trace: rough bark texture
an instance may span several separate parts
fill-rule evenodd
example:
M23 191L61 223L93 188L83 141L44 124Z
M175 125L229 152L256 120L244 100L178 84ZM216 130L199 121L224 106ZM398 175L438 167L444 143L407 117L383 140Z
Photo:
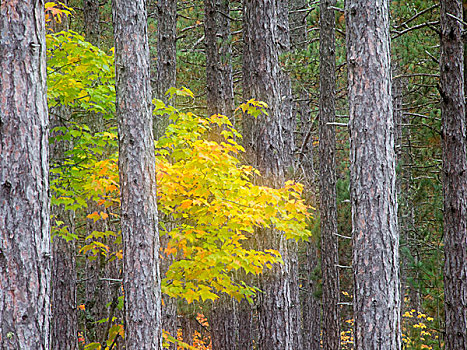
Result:
M251 306L246 300L242 299L241 301L236 304L239 331L238 329L238 350L248 350L253 349L253 344L256 340L255 337L256 333L253 328L254 328L253 317L253 311Z
M262 172L263 180L270 185L279 186L285 181L287 171L292 166L293 138L293 124L290 80L280 69L279 54L289 48L288 31L288 15L286 2L275 0L253 0L244 2L244 55L243 84L245 97L257 99L268 103L268 116L263 115L254 120L247 120L244 126L244 130L247 152L254 165ZM288 244L278 231L264 230L259 235L259 243L262 248L278 247L284 261L284 265L276 266L262 276L258 309L259 329L258 349L298 349L300 328L298 313L299 307L297 282L296 277L296 258L294 261L294 252L290 253Z
M292 0L289 3L290 12L289 10L290 33L291 47L292 50L302 50L306 49L308 45L307 38L307 14L306 10L308 7L308 0Z
M301 350L318 350L320 346L321 318L321 308L319 300L316 295L318 284L317 279L313 275L318 265L318 252L315 241L305 242L305 256L298 261L304 261L300 267L300 273L302 277L302 287L300 291L301 305ZM313 152L311 132L311 121L310 96L300 81L294 81L294 97L296 101L293 105L293 114L299 126L296 130L298 135L296 144L299 149L299 160L298 164L303 175L299 180L305 184L305 190L308 196L312 197L316 194L314 170L313 169ZM307 38L306 11L308 4L306 0L294 0L289 2L290 37L291 45L291 49L298 53L307 49Z
M346 2L347 23L347 51L350 117L349 127L350 131L351 192L353 235L355 349L389 349L394 350L401 349L400 320L399 263L399 244L395 178L394 124L391 91L390 39L389 32L389 5L387 0L371 1L351 1Z
M289 317L291 337L291 343L294 348L302 348L301 341L301 310L299 286L298 246L296 241L286 241L286 257L288 261L284 264L287 269L285 287L288 283L290 303ZM290 78L286 72L281 70L279 75L281 91L280 99L281 115L283 119L283 147L285 147L285 178L289 177L294 168L294 154L295 142L294 133L296 124L294 119L293 108L293 98ZM277 0L277 16L276 39L279 56L290 52L291 46L289 22L289 0Z
M396 138L396 162L398 170L396 182L396 186L398 194L398 220L399 228L401 260L400 269L401 291L401 315L407 310L420 310L420 294L417 288L409 283L409 279L418 280L418 270L412 271L409 267L410 263L416 265L419 260L419 246L417 243L415 221L415 207L413 201L413 159L411 143L412 143L411 120L404 112L403 108L404 100L404 96L407 91L408 85L407 79L398 75L399 68L394 63L393 74L394 77L392 85L394 120L396 127L395 140ZM408 297L408 302L404 301L405 297ZM414 259L413 263L408 259Z
M78 349L77 337L78 325L76 298L76 276L75 253L75 246L74 241L68 242L60 236L55 236L53 240L53 259L52 282L52 303L53 307L52 330L51 334L52 338L52 349L60 350L61 349L69 349L71 350ZM64 215L71 215L68 213L58 213L58 210L54 212L63 219ZM65 221L70 223L70 220Z
M405 190L401 191L406 180L405 176L407 172L405 166L403 148L405 135L404 131L408 129L403 127L404 115L402 108L403 102L403 87L404 89L403 79L397 76L398 69L397 64L393 62L392 75L393 73L392 87L393 109L395 128L395 142L396 162L398 171L396 178L396 187L398 202L398 223L399 227L401 259L400 270L400 275L401 287L400 291L401 297L401 313L403 314L405 305L404 298L406 290L407 274L407 264L408 266L407 256L403 251L404 245L407 245L408 231L406 219L408 215L406 203L409 192Z
M320 186L320 207L321 245L321 264L323 284L322 302L323 306L323 331L322 341L324 350L338 350L340 346L340 328L338 303L340 294L339 287L339 276L337 268L338 261L337 220L337 200L335 156L336 146L335 126L328 124L335 122L335 17L334 10L328 7L337 5L335 0L320 0L320 89L319 112L319 153L320 175L319 182Z
M312 129L310 104L311 100L309 92L304 88L302 80L296 79L293 84L295 88L293 92L295 101L293 105L293 114L298 125L296 129L297 135L296 144L298 148L298 164L304 176L300 179L305 185L309 191L315 192L314 183L313 154L313 150L311 133ZM290 1L289 10L291 48L297 54L302 54L308 47L307 37L306 12L303 12L308 8L308 4L306 0L295 0Z
M83 17L84 27L86 39L90 42L95 46L99 47L101 29L100 28L100 7L99 0L83 0L82 4L83 6Z
M204 22L206 57L207 111L208 115L221 114L232 118L234 107L233 84L231 58L232 53L231 44L230 25L229 0L204 0L204 7L205 13ZM237 349L238 333L238 326L235 306L233 300L226 295L222 295L218 301L212 303L212 307L209 313L209 322L211 330L211 336L212 348L215 350L232 350Z
M78 349L77 335L78 329L78 320L76 298L76 282L77 278L76 271L75 251L76 247L74 240L68 241L59 234L55 234L52 243L53 260L52 269L52 306L51 345L53 350L68 349L73 350ZM71 234L74 232L73 221L73 215L71 211L66 211L63 206L56 205L51 207L52 221L53 226L55 221L59 221L64 222L55 229L59 230L65 228L67 232ZM65 152L70 149L71 143L64 140L62 141L56 141L50 145L50 163L60 167L65 157ZM61 126L60 119L63 116L66 120L69 113L66 107L58 105L50 109L51 131L51 136L58 136L58 132L52 130L56 127Z
M444 181L443 185L444 199L444 234L445 256L444 276L445 292L445 312L446 322L445 329L447 350L467 350L467 157L463 65L463 56L462 25L455 19L446 14L450 14L458 18L462 18L462 3L458 0L442 0L441 5L441 24L440 91L442 99L441 106L443 124L442 131L443 165Z
M157 213L155 171L155 159L152 128L151 101L151 93L149 75L149 52L147 32L147 14L144 0L131 1L113 0L113 17L115 41L116 89L116 108L119 132L119 163L121 198L121 222L123 242L123 274L125 318L125 337L126 349L162 349L161 324L161 283L159 269L159 241L157 225Z
M110 281L110 279L116 280L121 279L121 260L117 259L109 262L109 257L100 252L95 256L91 253L86 254L84 280L85 278L84 295L86 309L85 330L84 334L87 342L97 342L104 343L108 338L108 327L110 323L98 323L99 320L108 318L112 315L121 320L120 314L113 302L121 295L121 283L114 281ZM112 231L117 233L119 229L116 225L109 224L107 220L99 220L95 222L92 220L88 220L87 225L87 232L91 233L95 231L100 232ZM122 248L116 245L114 237L107 237L96 240L109 247L112 253ZM95 202L89 201L88 206L88 212L103 212L109 215L109 211L102 206L98 206ZM93 238L85 243L88 244L97 239Z
M210 326L211 344L213 350L240 350L237 345L238 343L238 331L239 327L237 317L236 303L234 301L230 296L222 294L220 298L212 303L212 308L209 313L208 321Z
M2 3L0 9L0 101L0 315L0 349L50 349L50 273L51 263L48 182L48 118L46 96L46 63L44 1L11 1Z
M92 252L88 252L85 256L84 281L84 301L86 308L86 314L84 335L87 342L98 342L104 344L108 337L109 325L113 323L99 323L100 320L109 318L112 315L117 317L120 316L113 302L119 295L120 291L116 286L116 282L111 282L107 279L120 279L121 261L117 259L111 262L109 261L108 257L101 253L94 257ZM101 44L100 9L101 3L97 0L83 0L83 9L84 29L87 40L97 47ZM87 233L86 235L90 235L93 231L104 232L109 231L118 232L119 228L108 222L111 220L96 220L88 219L86 223ZM103 132L105 129L104 121L100 113L88 112L84 122L90 127L92 133ZM108 246L109 246L112 252L121 248L114 243L116 237L105 237L103 238L92 238L86 241L86 245L96 240ZM109 210L102 205L98 205L96 201L91 199L87 201L87 213L102 212L109 214Z
M105 324L96 322L100 320L108 317L106 305L109 302L104 284L101 279L105 277L105 272L106 258L104 254L99 253L95 256L93 252L89 252L85 254L84 285L86 314L85 333L85 338L87 342L98 342L104 332ZM95 221L91 219L87 219L86 226L86 230L88 235L95 231L100 232L109 231L103 219ZM89 200L87 210L89 214L102 211L102 207L99 207L95 201ZM92 238L85 241L85 244L90 244L96 239ZM108 244L103 239L99 239L99 243ZM97 118L97 115L92 115L91 118Z
M301 341L302 345L302 350L320 350L321 322L321 307L320 302L316 294L318 290L318 278L315 276L318 265L318 256L316 242L307 242L305 261L303 268L302 297L302 337Z
M281 80L288 79L280 69L279 61L278 6L276 0L259 1L255 0L244 3L244 62L243 75L244 97L257 99L267 103L269 116L261 116L254 120L250 117L244 130L246 146L253 162L262 172L263 176L269 179L278 178L280 183L280 179L284 179L286 170L292 165L293 143L293 120L291 110L291 93L283 97Z
M156 71L155 94L156 98L168 103L168 96L165 95L168 89L176 86L176 32L177 10L177 1L173 0L157 0L157 50ZM162 321L162 328L176 338L177 333L177 300L163 294ZM162 115L155 118L153 123L155 139L159 139L164 133L169 122L169 115ZM173 255L164 255L161 264L161 274L163 279L173 261ZM161 246L166 247L170 237L166 235L161 238ZM176 344L170 344L168 350L176 350ZM170 218L165 222L166 227L170 225ZM167 216L161 216L160 220L164 220ZM171 104L175 103L175 99L171 99Z
M232 53L230 29L229 4L229 0L205 0L205 17L204 21L206 56L206 72L207 94L207 105L208 115L220 114L232 117L234 106L233 86L231 57Z
M163 294L162 297L163 301L162 310L162 329L170 334L176 338L177 336L178 325L177 316L177 299L171 297L167 295ZM164 253L164 250L167 246L170 239L169 235L164 235L160 237L160 241L162 249L161 255L161 262L160 266L161 272L161 279L165 278L167 272L174 259L173 255L168 255ZM177 350L177 344L169 343L169 347L165 349L173 350ZM168 222L165 223L165 226L168 231L172 230L170 228L171 224L169 218ZM163 215L158 220L164 220L168 216Z
M95 259L90 251L85 256L84 281L84 302L87 314L85 321L84 335L87 342L99 342L105 331L106 324L96 322L108 317L106 305L109 301L107 297L107 291L104 284L100 279L104 277L105 257L99 254ZM95 46L99 48L100 42L100 9L99 0L82 0L83 12L83 24L86 39ZM92 132L98 132L103 131L102 120L98 114L94 113L88 113L86 120L86 124L91 128ZM104 232L108 230L105 223L101 220L95 221L89 218L86 223L87 232L86 236L95 231ZM87 209L87 214L103 211L94 200L88 200ZM90 244L95 238L86 241L85 244Z
M177 1L173 0L157 0L157 52L156 73L155 94L156 98L160 99L167 103L167 98L165 94L170 87L175 87L176 83L176 33ZM157 139L163 135L168 124L168 116L159 116L154 122L154 128L155 138Z
M53 259L51 275L52 290L51 301L52 308L51 331L51 347L53 350L68 349L73 350L78 348L78 321L76 297L76 282L77 278L76 271L75 251L76 247L74 240L68 241L58 234L56 236L52 231L52 253ZM66 211L63 206L56 205L51 207L51 212L52 226L56 225L56 221L60 221L64 224L58 225L57 230L66 229L68 233L72 234L74 230L73 223L73 215L71 211ZM65 159L65 152L69 150L72 145L69 141L62 140L49 144L50 165L60 167ZM70 116L70 112L65 106L57 105L50 108L49 114L51 135L53 137L59 136L60 132L54 131L54 127L63 126L62 120L68 120ZM69 29L68 17L64 16L60 22L53 20L47 24L56 32ZM67 1L62 2L67 6Z
M467 56L465 53L467 49L467 36L463 34L463 40L464 46L463 44L464 56L463 66L464 82L464 96L467 91ZM466 22L467 20L467 0L462 0L463 17L463 21Z

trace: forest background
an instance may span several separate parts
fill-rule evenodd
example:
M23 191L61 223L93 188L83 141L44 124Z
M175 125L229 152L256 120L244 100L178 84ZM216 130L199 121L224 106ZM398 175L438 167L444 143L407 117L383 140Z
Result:
M281 72L279 81L290 81L292 120L286 144L293 157L284 160L281 180L264 179L251 163L267 175L269 169L250 153L255 120L266 114L273 102L255 100L250 85L252 70L245 53L244 4L238 1L169 1L147 2L149 46L153 97L161 263L163 302L162 311L165 346L171 349L182 348L211 349L246 349L262 343L265 312L272 312L262 296L271 281L289 284L293 301L287 322L296 323L284 332L303 349L319 349L323 336L321 314L328 306L323 274L336 273L338 292L328 297L337 308L337 338L341 349L353 349L353 316L352 225L350 193L347 72L345 42L344 2L291 0L287 4L286 40L278 44L277 53ZM66 3L46 3L48 102L51 128L50 149L50 176L52 195L52 231L54 262L52 276L55 305L61 302L64 309L54 315L52 341L60 338L69 349L120 349L124 345L122 267L117 121L115 115L115 75L111 2L94 0L70 1ZM409 2L391 1L390 10L392 89L394 111L402 307L402 340L406 349L444 349L444 269L441 116L439 86L440 34L440 3L426 0ZM320 66L335 55L335 117L325 123L335 131L335 197L336 209L335 260L330 272L325 272L320 223L320 188L322 161L320 154ZM329 59L320 50L324 2L335 21L335 50ZM285 235L269 239L271 226ZM64 334L79 334L64 340Z

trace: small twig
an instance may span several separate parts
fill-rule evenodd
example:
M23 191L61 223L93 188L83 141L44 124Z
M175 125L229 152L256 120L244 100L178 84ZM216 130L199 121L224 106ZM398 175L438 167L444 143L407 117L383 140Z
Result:
M456 20L460 23L464 25L465 26L467 26L467 23L465 22L461 19L449 13L446 13L446 15Z
M338 126L347 127L348 127L348 124L346 123L330 122L327 122L329 123L326 123L326 125Z
M339 302L336 304L341 305L353 306L353 303L351 302Z
M337 7L333 6L329 6L328 9L330 9L341 12L342 13L346 12L345 11L344 9Z
M439 65L439 60L436 58L430 53L426 50L425 49L425 53L438 65Z
M339 264L335 264L335 267L337 267L345 269L352 269L352 266L341 265Z
M431 7L424 10L416 14L406 21L397 26L395 26L396 29L404 26L411 22L420 16L429 11L440 6L439 4L436 4L432 6Z
M122 279L106 278L101 278L98 280L103 281L116 282L121 283L122 281Z
M336 236L344 239L348 239L351 240L352 238L353 237L343 235L336 233L333 234L336 235Z
M390 38L392 39L392 40L397 38L410 31L423 28L424 27L432 27L430 26L439 24L439 21L433 21L431 22L426 22L406 29L399 32L400 31L393 31L397 34Z

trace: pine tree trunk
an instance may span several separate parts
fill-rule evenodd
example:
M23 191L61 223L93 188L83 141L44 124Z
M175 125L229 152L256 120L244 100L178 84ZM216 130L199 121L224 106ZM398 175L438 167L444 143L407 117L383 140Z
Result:
M156 98L160 99L166 103L168 102L168 98L165 94L169 88L176 86L176 30L177 8L177 0L157 0L157 50L156 73L155 94ZM154 120L154 135L157 140L163 135L169 122L168 116L164 115ZM175 102L172 99L172 104Z
M87 40L95 46L99 48L101 30L100 25L100 7L99 0L83 0L82 4L83 6L83 17L85 36Z
M111 301L110 292L108 283L101 280L106 277L111 277L106 275L107 269L107 258L101 251L94 256L92 252L88 252L85 256L85 278L84 295L86 311L85 338L88 342L100 342L105 332L106 324L97 322L108 317L108 309L106 305ZM105 221L100 219L96 221L92 219L87 219L86 231L89 236L93 231L101 232L105 232L109 230ZM98 206L95 201L89 199L87 209L88 213L99 212L103 210L103 206ZM91 238L84 243L89 244L96 240L105 245L110 245L105 239ZM97 117L96 114L91 117Z
M178 323L177 316L177 299L164 294L163 293L162 298L163 301L161 313L162 315L162 329L173 337L177 338ZM166 277L166 274L174 260L173 255L169 255L165 254L164 250L167 246L169 241L170 241L170 237L166 235L162 235L160 238L160 242L162 250L161 255L161 265L160 263L161 277L162 279ZM174 343L169 343L168 350L177 350L177 345ZM165 226L170 232L171 223L166 221ZM159 220L163 220L168 217L164 215L159 216Z
M445 322L446 350L467 350L467 157L465 107L463 67L463 56L462 25L454 18L447 15L449 14L458 18L462 18L462 2L458 0L442 0L441 5L441 29L440 90L441 96L443 165L444 181L443 185L444 199L444 237L445 259L444 273L445 295Z
M67 349L73 350L78 348L77 336L78 328L77 306L76 299L76 279L77 281L75 256L76 250L76 245L73 239L68 241L59 234L53 236L52 244L53 260L51 281L52 279L52 292L51 301L52 307L51 338L51 345L53 350ZM64 229L70 234L74 234L74 228L73 215L71 211L66 211L62 205L54 205L51 209L53 223L58 221L63 223L57 227L58 230ZM50 155L50 164L55 163L58 167L62 165L65 158L65 152L70 149L70 141L57 141L49 145ZM69 113L66 107L59 105L50 109L51 129L52 136L58 136L58 133L54 131L54 128L60 126L60 118L66 120Z
M316 270L319 266L318 259L317 244L314 242L307 242L305 261L304 267L303 268L304 280L302 288L303 289L302 298L302 337L301 341L303 350L320 350L321 324L321 308L320 301L316 295L318 288L318 282L315 276Z
M299 161L301 166L304 170L304 183L311 191L312 187L312 177L313 165L312 146L311 137L307 137L307 132L311 127L311 109L310 107L311 97L309 93L303 86L303 81L294 81L294 98L296 101L294 104L294 114L297 125L297 147L301 147L299 152ZM297 53L301 53L308 49L307 23L306 18L306 11L308 4L306 0L294 0L290 2L289 18L290 22L290 32L291 50Z
M53 239L53 253L52 288L52 301L53 305L52 320L52 350L67 349L73 350L78 349L77 337L78 325L76 298L76 276L75 253L75 241L68 242L57 234ZM72 215L69 213L65 213L58 208L54 214L61 218L67 215ZM65 219L67 223L71 223L69 219ZM73 228L68 226L69 231Z
M169 98L165 95L168 89L176 86L176 32L177 4L177 0L157 0L157 53L156 70L155 97L167 103ZM162 318L162 329L175 337L177 336L177 300L166 295L163 295ZM155 140L163 136L169 121L169 115L161 115L154 119L153 126ZM173 261L173 256L164 254L161 263L161 275L163 279ZM161 247L165 248L170 238L166 235L161 238ZM168 350L176 350L176 344L170 344ZM163 221L167 218L164 214L158 219ZM173 105L176 100L172 99L171 104ZM166 226L171 225L166 222Z
M177 7L177 1L173 0L157 0L157 52L156 71L155 94L156 98L160 99L166 103L168 102L168 98L165 94L169 88L176 86L176 29ZM165 331L175 337L177 336L177 300L166 295L163 295L162 320L162 326ZM164 135L165 130L169 122L167 114L154 119L154 137L157 139ZM164 254L161 263L161 275L163 279L173 261L173 256ZM161 246L165 249L170 238L166 235L161 238ZM176 344L170 344L168 350L176 350ZM163 215L159 219L163 221L167 217ZM164 223L168 227L171 223ZM173 98L171 104L175 103Z
M268 116L263 115L254 120L247 120L244 127L247 154L262 174L262 179L270 186L281 186L285 180L287 171L292 167L293 137L293 124L290 79L280 70L279 57L281 51L280 44L285 51L289 49L288 32L288 13L285 1L275 0L258 1L254 0L244 2L244 61L245 65L243 69L244 93L249 93L251 97L268 103ZM284 261L284 265L276 265L261 277L261 281L258 310L259 328L258 349L300 349L299 342L300 325L298 318L299 303L296 282L296 262L288 244L279 232L274 230L264 230L259 235L258 240L261 248L278 248Z
M0 349L41 349L48 350L50 346L50 270L52 261L50 244L48 162L48 119L46 95L46 56L44 2L40 1L20 1L2 3L0 10L0 133L0 315Z
M400 253L401 257L400 272L400 277L401 287L400 291L401 297L401 313L404 314L405 304L404 299L406 290L408 266L407 257L402 248L407 245L408 236L407 221L408 214L406 205L409 192L406 192L402 190L405 181L406 169L404 169L404 137L406 128L403 127L404 115L402 108L403 102L403 79L396 76L399 70L396 64L394 64L392 70L393 77L392 84L393 111L395 127L395 140L396 162L399 171L396 175L396 187L398 202L398 218L400 241Z
M52 313L51 326L51 347L53 350L58 349L78 349L77 335L78 331L78 325L76 295L76 263L75 259L76 245L74 240L68 241L59 234L55 235L52 231L52 253L53 259L51 275L52 294L51 297ZM63 223L57 226L57 230L64 229L69 233L74 234L73 215L71 211L66 211L63 206L52 206L51 211L52 227L58 221ZM69 150L71 146L70 142L63 140L49 144L50 165L60 167L65 159L65 152ZM55 127L63 126L60 121L69 119L70 115L69 110L65 106L57 105L50 108L50 113L49 113L51 136L55 137L62 133L54 131ZM55 33L61 31L69 31L68 17L65 17L59 22L53 18L49 25ZM62 2L67 6L67 1Z
M233 85L231 59L232 52L231 47L229 0L205 0L204 5L205 13L204 22L206 57L207 114L209 115L220 114L227 116L232 119L234 107ZM215 350L233 350L237 349L238 336L238 325L235 304L231 297L225 295L221 295L220 299L213 302L208 317L211 333L212 348Z
M231 46L229 0L205 0L205 14L204 25L205 35L206 59L207 106L208 115L219 114L226 115L231 119L234 107L233 84L231 59L232 51Z
M335 126L328 124L335 122L335 79L335 18L334 9L328 7L337 5L335 0L320 0L320 73L319 130L320 194L321 255L321 264L323 283L323 293L322 297L323 311L323 350L338 350L340 346L340 328L338 304L340 295L339 286L339 276L337 268L338 260L337 219L337 200L335 156L336 150L336 143Z
M401 348L400 320L399 263L399 238L398 234L395 177L394 126L391 92L390 38L389 33L389 4L386 0L379 2L365 2L353 0L346 3L347 23L347 51L350 118L349 127L350 131L351 191L353 238L355 345L356 350L382 349L396 350Z
M237 345L238 343L238 332L239 326L237 316L236 304L230 296L222 294L219 299L212 302L208 320L210 326L211 344L213 350L240 350Z
M107 278L119 278L120 260L115 260L110 263L104 254L99 254L94 258L91 253L87 253L85 257L84 280L84 300L87 316L85 322L85 337L88 342L98 342L102 343L107 340L108 326L112 321L101 323L98 321L108 318L113 311L107 306L113 302L114 296L120 292L112 287L111 282L103 280ZM83 21L86 39L95 46L99 48L101 41L100 12L100 2L97 0L83 0ZM118 228L109 227L109 221L100 219L96 221L89 219L87 221L87 236L95 231L102 232L110 231L118 232ZM104 131L103 119L99 113L88 112L85 121L93 133ZM100 238L102 239L92 238L85 242L89 244L96 240L110 247L111 251L121 248L114 243L115 237ZM94 212L107 212L103 205L99 206L94 200L89 199L87 205L87 213L90 214Z
M112 5L115 41L116 91L116 108L119 132L119 162L121 201L121 223L123 243L123 272L125 335L126 349L162 349L161 324L161 283L159 269L159 246L155 173L155 158L152 129L151 96L149 73L149 50L147 32L147 16L145 2L141 0L132 1L114 0Z
M321 308L319 300L316 294L318 287L318 281L312 276L318 265L318 251L316 246L316 242L305 242L305 256L299 259L299 263L303 261L300 266L300 274L304 276L300 292L301 296L301 349L306 350L318 350L320 346L321 320ZM297 131L298 139L296 145L300 147L299 154L299 165L303 172L303 178L299 179L304 183L307 196L314 197L316 193L314 172L313 167L313 149L311 133L311 122L310 95L302 86L302 82L296 80L295 84L294 97L297 101L294 104L294 109L293 114L298 124ZM290 2L289 8L290 31L291 49L298 52L306 50L308 46L307 37L307 30L306 11L308 4L306 0L295 0Z
M238 345L237 350L249 350L253 349L253 343L256 343L256 339L255 337L257 333L254 330L253 315L253 311L251 306L246 300L242 299L241 301L236 304L236 312L238 320Z

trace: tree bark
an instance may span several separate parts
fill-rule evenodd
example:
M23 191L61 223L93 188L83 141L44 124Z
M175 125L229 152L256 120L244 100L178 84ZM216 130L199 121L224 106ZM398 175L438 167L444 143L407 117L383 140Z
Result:
M177 12L177 0L157 0L157 51L156 70L155 97L167 103L168 99L165 94L169 88L176 86L176 34ZM162 328L176 338L177 334L177 300L166 295L163 295L162 320ZM153 123L154 137L157 139L164 135L167 126L169 122L168 115L156 116ZM173 261L173 256L164 254L161 263L161 273L163 279ZM166 235L161 238L161 245L164 249L171 238ZM170 344L168 350L176 350L176 344ZM161 215L160 220L163 221L167 216ZM176 101L172 98L172 105ZM171 225L167 221L166 226Z
M288 30L288 13L285 1L269 0L261 1L253 0L244 2L244 60L243 77L244 93L249 94L249 98L254 98L268 103L268 116L262 115L254 120L247 120L244 127L247 155L262 174L263 181L272 186L281 186L285 180L287 171L293 166L293 124L290 80L280 69L279 54L289 49ZM290 247L280 232L273 230L264 230L259 234L260 246L264 248L277 248L280 252L285 264L275 266L261 277L261 286L262 292L259 296L258 316L259 320L259 330L258 349L300 349L299 342L300 325L298 318L299 303L294 268L293 250L289 256Z
M221 114L233 119L234 102L231 58L232 52L231 45L229 0L204 0L204 23L206 58L207 115ZM213 350L233 350L237 349L239 326L237 319L235 303L229 296L221 295L220 299L212 303L212 307L208 315L211 332L211 342Z
M401 312L403 315L406 304L404 300L406 290L408 266L407 254L404 254L403 247L407 246L409 233L408 224L409 213L410 207L407 206L410 190L405 187L408 180L407 175L409 175L405 166L406 160L404 146L404 140L409 128L403 126L404 122L404 114L402 109L403 105L403 93L405 86L403 78L394 78L392 82L393 111L395 127L395 141L396 161L398 172L396 176L396 187L398 202L398 223L399 227L401 264L400 265L400 277L401 287L400 291L401 299ZM396 77L399 70L396 63L393 62L392 75Z
M256 333L254 330L253 313L252 306L244 299L236 304L236 312L238 320L238 350L249 350L253 349L253 342L256 342Z
M52 244L53 259L51 279L52 281L52 303L51 345L53 350L68 349L73 350L78 349L77 335L78 331L78 324L76 296L76 263L75 259L76 245L73 239L68 241L57 232L53 237ZM62 222L62 224L57 226L57 230L64 229L70 234L74 234L73 216L72 212L67 210L61 205L56 205L51 207L52 220ZM56 141L50 145L50 164L55 163L57 167L61 166L66 152L71 146L70 142L64 140L62 141ZM58 136L58 132L54 132L54 128L60 126L60 118L64 116L65 120L69 114L65 106L58 105L50 108L51 130L52 135Z
M76 296L76 279L77 281L75 255L76 245L74 240L68 241L59 234L52 233L53 238L52 243L52 255L53 259L51 275L52 292L51 299L52 310L51 329L51 346L52 350L67 349L73 350L78 348L77 333L78 335L78 324ZM52 227L55 221L60 221L64 224L57 225L57 230L66 229L68 233L73 234L74 230L73 220L74 218L71 211L66 211L62 205L58 206L51 206L51 211ZM69 110L64 105L58 105L54 106L49 106L50 110L49 114L51 137L58 136L58 132L53 131L55 127L61 126L61 120L67 120L70 115ZM56 141L49 145L50 164L56 163L55 166L60 167L65 157L65 152L70 149L72 143L64 141ZM48 24L55 33L61 31L69 31L69 25L68 17L64 16L60 22L53 20ZM67 1L62 2L67 6Z
M298 148L301 143L300 153L298 155L299 164L304 173L303 180L305 186L311 191L315 191L314 185L313 152L312 137L306 137L307 131L311 129L311 110L310 105L311 101L311 97L309 93L303 86L303 82L297 79L294 83L294 98L296 101L293 105L294 109L293 112L297 125L296 131L298 136L296 142ZM308 6L307 0L294 0L290 2L289 16L290 24L290 32L291 50L298 54L306 51L308 47L308 43L306 14L306 10Z
M321 264L323 283L323 293L322 297L323 311L323 350L338 350L340 346L340 328L338 304L340 295L339 286L339 274L337 268L338 263L337 214L336 168L335 161L336 143L335 126L328 124L335 122L335 79L335 18L334 9L329 7L337 5L335 0L320 0L320 89L319 112L319 130L320 194L321 257Z
M237 316L236 304L230 296L222 294L219 299L212 302L208 320L210 326L211 344L213 350L241 350L238 347L238 332L239 326Z
M444 273L445 295L445 320L446 350L467 350L467 159L465 107L463 65L464 58L461 23L447 14L453 15L457 18L462 18L462 2L458 0L442 0L441 5L441 46L440 69L440 87L441 99L443 165L444 181L443 185L444 199L444 238L445 258Z
M165 94L170 87L176 87L176 32L177 10L177 0L157 0L157 50L156 73L155 94L156 98L160 99L166 103L169 101ZM169 121L167 116L163 115L154 120L154 135L156 139L160 138L164 133Z
M208 115L221 114L231 118L233 113L234 107L233 84L231 59L232 51L231 44L230 25L229 0L205 0L205 16L204 21L206 56L206 72L207 94L207 107Z
M108 261L108 257L101 253L94 257L90 252L85 255L84 280L84 301L86 309L85 330L84 334L87 342L98 342L103 343L107 340L109 325L112 321L100 323L98 321L109 318L110 314L116 315L113 304L114 297L118 299L119 289L112 286L112 282L103 280L107 278L120 278L121 262L117 259L111 262ZM87 40L96 47L100 47L101 41L100 12L101 3L97 0L83 0L83 18L85 35ZM117 233L120 228L112 227L108 220L100 219L96 221L88 218L87 223L87 236L91 234L95 231L101 232L112 231ZM85 119L85 124L89 126L92 133L102 132L105 130L104 121L100 113L88 112ZM92 238L86 241L87 244L97 241L104 244L109 247L112 252L121 248L115 244L115 237L106 237L104 238ZM87 214L98 212L105 212L108 210L102 205L98 205L96 201L89 199L87 201Z
M400 318L399 261L399 239L397 227L397 211L395 179L394 125L391 92L390 40L389 31L389 4L387 0L375 2L350 0L346 3L347 49L350 119L349 126L350 132L351 190L353 241L355 349L401 349Z
M49 212L48 153L48 117L46 95L46 55L44 1L17 1L2 3L0 9L0 31L2 35L0 41L0 240L0 349L41 349L48 350L50 346L50 275L51 261Z
M302 297L302 337L301 341L303 350L320 350L321 348L320 342L321 332L321 308L320 301L316 295L318 288L317 278L315 276L316 270L319 266L316 242L307 241L305 261L303 269L304 277Z
M76 277L75 254L75 241L68 242L63 238L57 235L53 239L53 253L52 290L53 315L52 322L52 349L68 349L73 350L78 349L77 335L78 329L77 307L76 300ZM64 215L72 215L69 213L58 213L59 208L56 212L57 217L63 218ZM70 231L73 228L68 227ZM70 220L65 221L70 223Z
M147 32L147 15L145 1L141 0L132 1L114 0L112 6L115 42L116 90L116 109L119 133L119 162L121 201L121 223L123 242L123 270L125 337L126 349L162 349L161 324L161 282L159 268L159 245L156 195L155 158L152 129L151 96L149 73L149 50Z
M178 323L177 316L177 299L164 294L162 296L163 300L161 314L162 312L162 329L167 332L174 337L177 338ZM173 255L169 255L165 254L164 250L167 246L170 238L167 234L160 237L160 242L162 250L161 255L161 262L160 266L161 272L161 279L165 278L166 274L174 260ZM177 350L177 344L173 343L169 343L168 350ZM166 227L170 232L171 222L165 223ZM162 215L158 220L164 220L168 216Z
M305 243L305 256L298 261L303 261L300 267L303 278L302 287L300 291L301 307L301 349L306 350L318 350L320 346L321 320L321 309L320 302L316 294L318 287L318 281L312 276L318 265L318 251L316 241L310 241ZM307 195L312 197L316 194L315 179L313 167L313 154L312 137L306 136L308 129L311 134L311 121L310 94L302 87L303 82L295 81L294 97L298 101L293 104L293 114L299 126L296 128L298 137L297 144L301 152L298 156L298 163L303 172L303 181ZM307 49L308 44L307 37L306 12L303 11L309 6L306 0L295 0L290 2L289 8L290 34L291 48L296 54Z
M95 46L99 48L101 31L100 26L100 7L99 0L83 0L82 4L83 6L83 17L85 36L87 40Z

